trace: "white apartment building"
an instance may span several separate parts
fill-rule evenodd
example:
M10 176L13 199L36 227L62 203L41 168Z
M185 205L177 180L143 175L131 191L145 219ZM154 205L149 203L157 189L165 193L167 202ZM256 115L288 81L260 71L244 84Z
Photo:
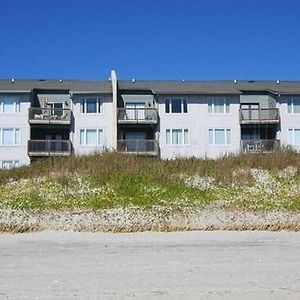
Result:
M51 156L84 155L105 150L112 150L139 155L151 155L166 159L172 159L178 157L198 157L216 158L224 155L245 152L273 151L286 146L299 150L300 146L300 82L257 81L161 81L117 80L116 74L113 70L109 81L29 80L0 80L0 168L10 168L28 164L38 159Z

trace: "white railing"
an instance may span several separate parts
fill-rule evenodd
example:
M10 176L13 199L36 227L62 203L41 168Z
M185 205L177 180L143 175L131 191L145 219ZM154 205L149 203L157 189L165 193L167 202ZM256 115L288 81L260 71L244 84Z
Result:
M71 113L70 109L50 108L42 108L39 107L35 108L29 108L29 123L34 124L70 124L71 122Z
M241 143L241 148L243 152L271 152L279 150L280 146L280 141L275 139L255 139L251 140L242 140Z
M157 155L159 149L157 140L153 140L147 139L149 140L131 139L126 139L124 140L118 140L117 143L117 150L120 152L131 153L142 154L146 154Z
M120 123L130 123L134 122L139 123L157 123L158 118L157 109L155 108L118 108L118 113L117 115L119 124Z
M70 141L68 140L29 140L28 143L28 152L29 156L55 156L66 155L70 155L72 151L72 145Z

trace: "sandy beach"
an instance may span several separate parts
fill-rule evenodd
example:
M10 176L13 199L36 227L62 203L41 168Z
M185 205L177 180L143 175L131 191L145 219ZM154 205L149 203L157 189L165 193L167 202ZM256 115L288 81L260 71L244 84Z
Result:
M139 233L89 233L49 232L45 231L37 233L17 234L0 234L0 299L169 299L300 299L300 260L299 256L300 234L293 232L229 232L223 231L213 232L184 232L162 233L149 232Z

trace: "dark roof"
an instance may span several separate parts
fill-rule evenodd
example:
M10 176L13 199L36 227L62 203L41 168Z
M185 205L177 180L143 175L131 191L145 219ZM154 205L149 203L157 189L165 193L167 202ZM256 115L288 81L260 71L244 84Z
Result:
M13 83L11 79L0 79L0 92L29 92L34 89L47 90L69 90L70 92L77 93L112 93L111 82L109 81L91 81L69 80L22 80L16 79Z
M245 91L253 92L257 91L265 91L277 94L300 94L300 81L280 81L278 85L275 81L238 81L235 83L233 81L150 81L138 80L132 81L126 80L128 81L118 81L119 90L149 90L156 94L227 94L238 95Z
M232 81L156 81L138 80L134 81L126 80L119 80L118 85L120 90L135 91L143 91L147 90L157 94L219 94L238 95L244 92L256 92L267 91L275 94L290 95L300 95L300 81L280 81L278 85L275 81L237 81L237 84ZM67 90L76 94L93 93L112 93L111 82L109 81L92 81L70 80L62 80L61 82L58 80L26 80L16 79L13 83L11 79L0 79L0 92L24 92L28 93L34 89L43 90Z

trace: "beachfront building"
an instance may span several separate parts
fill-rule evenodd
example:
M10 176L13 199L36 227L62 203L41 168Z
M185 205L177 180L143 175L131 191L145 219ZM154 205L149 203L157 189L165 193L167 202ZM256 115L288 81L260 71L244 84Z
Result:
M47 80L22 80L16 79L0 80L0 168L10 168L24 165L44 157L76 155L84 155L109 150L115 150L129 154L155 156L164 159L172 159L178 157L202 157L215 158L225 155L246 152L266 152L275 151L282 147L291 147L299 151L300 145L300 82L266 81L163 81L117 80L116 72L112 71L108 81Z

